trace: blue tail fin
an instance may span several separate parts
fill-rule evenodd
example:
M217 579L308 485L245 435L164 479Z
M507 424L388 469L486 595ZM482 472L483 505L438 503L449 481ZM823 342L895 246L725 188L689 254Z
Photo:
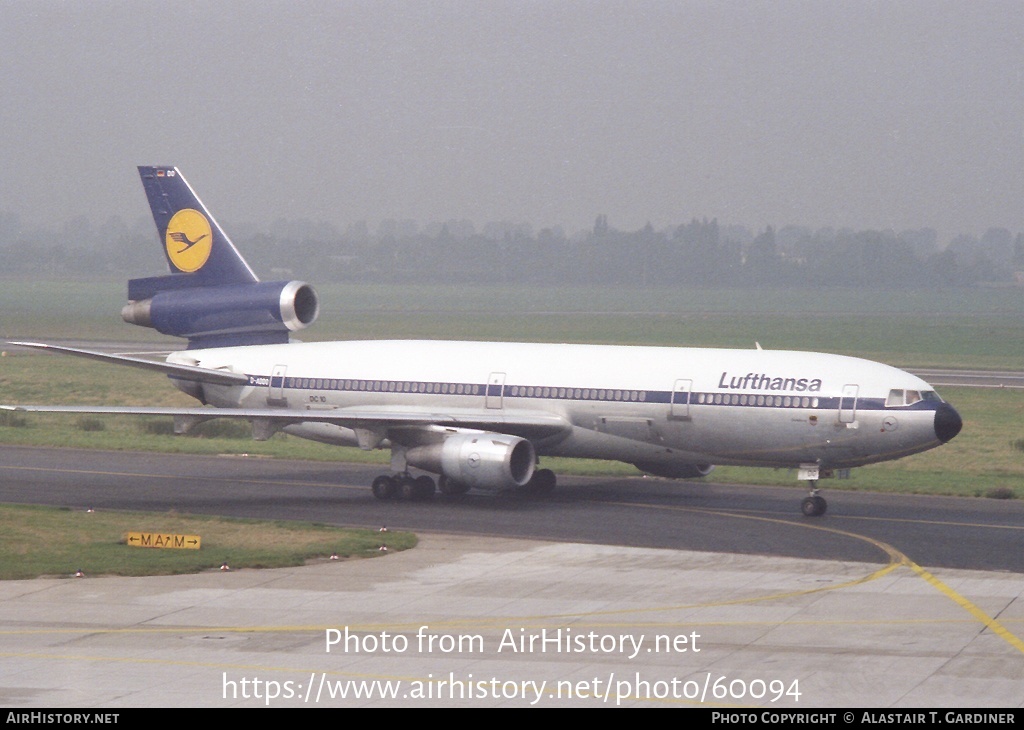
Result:
M276 343L287 342L291 332L311 324L318 314L318 298L313 288L303 282L261 282L176 167L140 166L139 170L171 275L129 280L128 304L122 311L123 318L130 323L154 328L163 333L189 338L189 348Z
M258 282L258 278L177 168L140 166L139 171L171 274L190 274L192 279L187 286L206 286Z

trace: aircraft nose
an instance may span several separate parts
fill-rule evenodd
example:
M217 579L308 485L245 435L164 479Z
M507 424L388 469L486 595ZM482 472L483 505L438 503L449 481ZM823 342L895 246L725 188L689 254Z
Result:
M963 423L961 417L954 407L944 402L937 407L935 414L934 427L937 438L943 443L950 441L961 431Z

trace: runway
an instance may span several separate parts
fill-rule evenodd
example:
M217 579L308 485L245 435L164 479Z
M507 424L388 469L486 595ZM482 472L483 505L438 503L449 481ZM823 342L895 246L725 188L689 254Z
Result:
M912 369L911 372L925 380L935 387L966 387L1024 389L1024 372L1018 371L976 370L964 369Z
M823 518L805 519L796 509L803 490L706 484L686 485L655 479L565 478L555 498L540 500L471 495L422 503L378 503L367 486L378 467L271 460L4 447L0 449L0 501L65 505L71 508L169 510L411 529L422 535L419 548L373 560L316 564L304 568L148 578L48 579L0 583L0 704L8 707L255 706L673 706L784 708L865 707L1021 707L1024 694L1024 572L1020 560L1024 512L1019 502L829 492L830 510Z

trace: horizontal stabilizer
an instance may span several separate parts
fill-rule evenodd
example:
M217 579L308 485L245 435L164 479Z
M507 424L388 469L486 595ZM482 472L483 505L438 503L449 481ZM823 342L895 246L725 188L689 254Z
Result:
M217 370L180 364L176 364L125 355L114 354L42 343L22 342L8 342L9 345L66 354L163 373L177 379L221 385L246 385L250 382L246 375L223 370Z

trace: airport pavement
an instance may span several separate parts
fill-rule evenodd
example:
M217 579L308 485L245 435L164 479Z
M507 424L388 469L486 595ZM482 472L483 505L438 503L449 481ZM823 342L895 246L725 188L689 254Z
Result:
M230 706L594 706L827 707L1020 708L1024 696L1024 575L943 569L927 572L895 556L888 565L426 534L417 549L359 561L327 561L299 568L221 572L157 578L73 577L0 583L0 706L82 708Z

